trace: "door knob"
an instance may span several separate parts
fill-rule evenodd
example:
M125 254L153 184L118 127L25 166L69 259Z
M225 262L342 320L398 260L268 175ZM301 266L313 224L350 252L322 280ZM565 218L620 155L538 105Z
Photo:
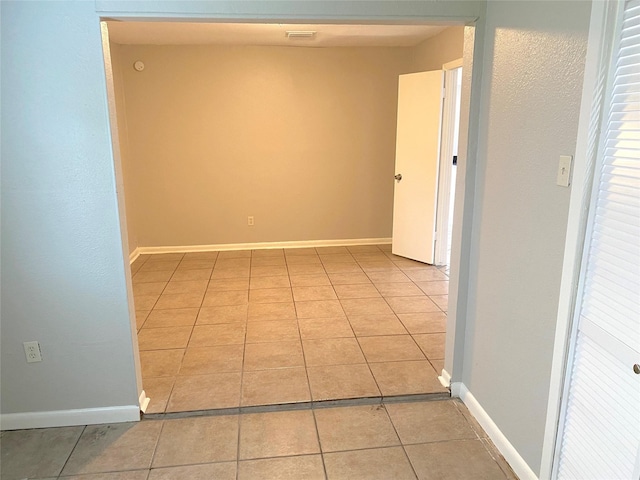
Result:
M634 364L633 366L633 370L635 374L640 374L640 365L638 364Z
M398 182L402 180L402 174L396 174L394 177L397 182L398 180Z

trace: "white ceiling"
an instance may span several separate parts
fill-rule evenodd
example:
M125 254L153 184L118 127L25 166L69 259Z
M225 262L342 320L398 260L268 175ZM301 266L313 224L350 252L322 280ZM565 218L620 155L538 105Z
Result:
M125 22L109 21L108 26L111 41L121 44L188 45L208 44L235 45L301 46L310 47L387 46L409 47L414 46L445 29L445 26L409 25L338 25L316 24L312 25L294 24L203 23L169 22ZM316 35L312 39L303 38L289 39L286 35L286 31L316 31Z

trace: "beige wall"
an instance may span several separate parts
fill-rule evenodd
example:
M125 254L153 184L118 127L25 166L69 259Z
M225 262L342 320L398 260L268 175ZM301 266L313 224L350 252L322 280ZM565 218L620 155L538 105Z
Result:
M443 64L462 58L463 52L464 26L456 26L447 28L434 37L428 39L412 49L412 67L416 72L421 71L428 71L441 69Z
M123 156L131 251L137 246L172 246L307 240L382 238L391 236L398 75L414 71L414 48L318 48L119 45L117 49L126 99L126 129L128 133L128 150ZM144 72L136 72L131 65L138 59L145 63ZM248 215L255 216L255 227L246 226ZM448 61L461 56L457 50Z

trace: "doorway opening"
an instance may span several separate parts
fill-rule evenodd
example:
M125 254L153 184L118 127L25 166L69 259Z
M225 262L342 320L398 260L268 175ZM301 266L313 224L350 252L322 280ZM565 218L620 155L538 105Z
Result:
M411 64L417 53L400 50L407 47L334 47L343 72L330 70L330 48L279 48L275 56L304 64L300 70L293 64L267 62L270 47L161 45L115 42L112 35L111 51L125 191L135 304L144 389L151 402L148 412L153 413L432 393L446 396L447 392L436 379L443 367L448 276L434 266L395 257L390 250L388 234L365 233L337 236L317 234L318 225L326 229L350 223L350 219L336 214L350 207L361 213L358 223L374 223L376 215L390 220L398 75L430 68ZM314 144L327 168L313 162L312 149L297 148L319 131L326 141ZM230 124L243 131L221 150L211 150L228 140ZM324 207L307 213L298 206L308 204L309 198ZM306 90L313 95L296 99L296 109L286 102ZM337 140L346 152L334 166ZM239 65L252 75L240 75L228 66ZM206 91L218 93L214 103L202 93ZM356 80L348 92L342 79ZM207 195L211 190L222 196L215 202ZM271 222L280 227L270 231L262 226ZM248 153L253 144L261 146L260 152ZM383 72L382 79L374 79L370 72ZM326 63L313 64L309 58L318 57ZM287 149L289 144L298 149L297 156ZM248 107L259 121L245 115ZM176 201L188 198L191 208ZM331 196L347 192L338 202ZM293 225L299 233L283 232ZM353 97L369 100L352 103ZM243 85L243 93L232 88Z

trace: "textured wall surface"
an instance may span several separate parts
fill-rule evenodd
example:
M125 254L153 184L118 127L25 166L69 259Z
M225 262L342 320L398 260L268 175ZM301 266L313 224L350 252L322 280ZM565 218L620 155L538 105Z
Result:
M118 216L99 22L91 2L2 2L1 22L2 100L1 190L2 218L1 273L1 414L135 405L138 401L125 278L125 269ZM43 359L41 363L26 364L22 342L40 340Z
M476 183L473 242L463 381L533 470L537 472L540 464L547 403L570 190L555 184L559 155L574 155L583 77L590 9L590 2L488 2L483 74L481 124Z

